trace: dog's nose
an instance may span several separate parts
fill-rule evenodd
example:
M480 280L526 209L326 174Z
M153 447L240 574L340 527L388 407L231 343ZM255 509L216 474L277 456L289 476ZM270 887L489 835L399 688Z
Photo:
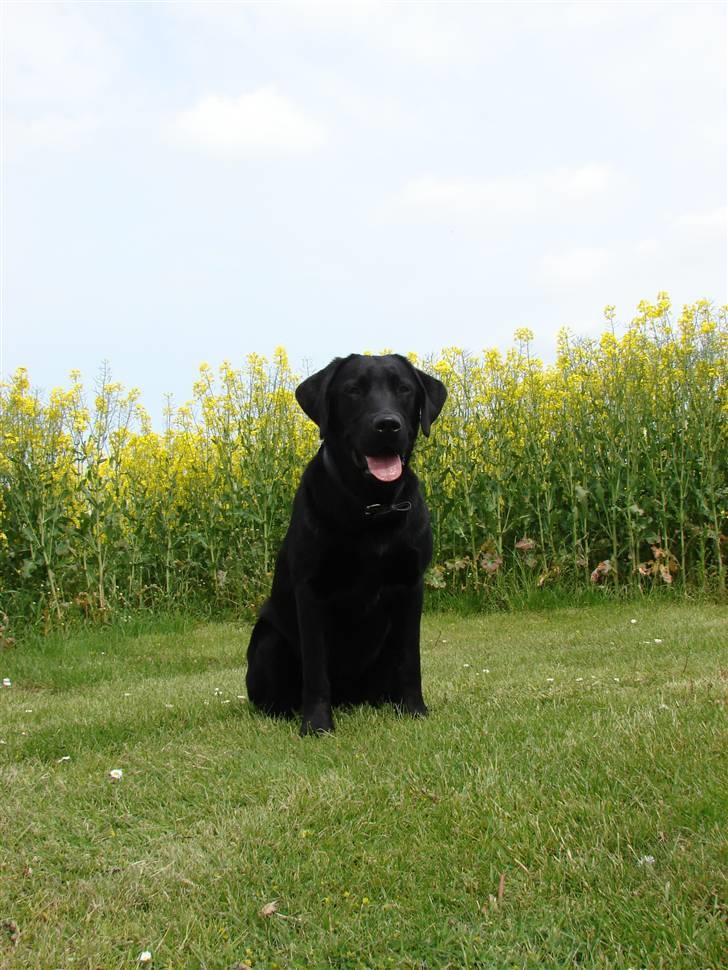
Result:
M392 413L385 413L376 416L374 420L374 427L377 432L386 433L397 433L401 428L401 422L398 416Z

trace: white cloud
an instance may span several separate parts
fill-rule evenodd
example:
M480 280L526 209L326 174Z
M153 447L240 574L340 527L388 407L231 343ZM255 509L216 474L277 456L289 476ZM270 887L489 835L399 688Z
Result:
M660 237L648 236L631 240L627 239L615 240L607 247L588 244L558 249L547 249L538 260L534 280L547 291L567 303L579 294L586 295L598 291L605 294L629 287L636 293L649 294L665 289L672 292L685 267L694 266L698 272L686 291L688 300L711 294L708 284L717 261L713 258L720 248L714 244L722 237L724 250L728 241L726 227L728 213L724 207L687 213L673 220L668 229ZM706 277L704 254L709 254L709 269ZM702 246L697 252L699 257L695 258L696 246Z
M401 209L448 217L480 215L513 215L531 213L548 207L555 202L561 204L581 204L603 196L615 184L615 174L609 165L589 164L580 167L559 169L552 172L516 177L505 177L489 179L449 178L426 176L410 180L396 197L396 206Z
M55 3L16 3L3 4L3 101L1 123L7 161L12 162L33 151L74 151L86 146L108 113L114 85L122 66L118 52L108 36L96 26L91 15L79 5Z
M472 40L454 18L448 15L440 16L442 9L435 5L415 4L390 5L387 12L398 14L389 20L387 28L380 36L393 51L410 59L435 64L461 63L475 55Z
M580 203L602 195L614 184L615 178L613 170L609 166L602 164L590 164L575 168L562 168L543 177L543 188L565 202Z
M633 247L633 254L636 259L649 259L658 255L660 251L660 244L656 238L652 237L647 237L637 241Z
M457 13L443 4L393 3L382 0L305 0L307 1L270 4L263 9L270 21L300 24L320 35L339 34L358 44L362 42L387 51L403 60L428 64L457 64L477 56L477 48L474 44L472 28L479 21L479 15L474 19L469 11L461 7Z
M91 114L71 116L56 112L26 120L7 113L2 121L7 157L12 160L22 156L24 152L40 150L59 151L76 151L87 145L92 134L98 129L100 122L98 116Z
M339 0L290 0L286 2L269 5L265 8L266 15L279 19L294 19L298 23L307 20L321 29L359 30L380 22L380 18L388 13L386 1L382 0L350 0L344 3Z
M111 43L94 25L83 9L77 5L38 3L8 3L3 5L5 99L11 104L68 106L73 103L87 103L105 92L119 70L119 59Z
M725 153L728 136L728 125L724 119L720 124L712 120L709 122L698 123L695 127L696 135L707 143L711 148L720 148Z
M674 227L680 237L698 241L706 240L721 237L725 240L728 235L728 208L724 206L706 210L702 210L685 213L675 220Z
M612 0L606 3L595 0L585 4L582 0L552 5L548 13L560 19L564 26L574 30L599 29L612 22L622 13Z
M386 0L291 0L265 4L213 3L194 1L173 5L174 14L185 20L243 35L271 31L278 36L287 32L304 33L317 39L339 37L339 43L355 49L369 48L385 52L397 59L429 65L456 64L479 59L483 53L483 13L476 5L459 7L457 11L442 4L420 3L393 3ZM485 22L491 24L495 17L486 11ZM501 19L496 11L495 20Z
M278 93L271 87L263 87L235 98L212 95L200 99L190 108L181 112L173 119L168 128L169 135L176 143L224 157L244 157L253 155L305 153L318 149L326 142L327 134L322 124L308 115L290 99Z
M621 20L620 56L616 58L607 45L601 53L600 75L604 89L616 107L615 97L626 110L639 116L647 112L666 111L667 117L674 117L677 108L683 116L682 105L689 104L692 112L684 120L705 125L718 105L723 116L726 69L726 21L724 4L705 2L701 3L622 4L613 4L625 18Z
M530 208L532 200L530 187L511 179L491 180L487 181L463 178L444 178L432 176L424 176L409 181L400 192L399 201L406 207L433 212L440 212L448 214L467 214L476 209L496 208L505 210Z
M559 289L577 287L592 284L603 277L613 264L613 257L607 249L600 247L577 247L564 250L548 252L542 257L540 274L545 285L551 289Z

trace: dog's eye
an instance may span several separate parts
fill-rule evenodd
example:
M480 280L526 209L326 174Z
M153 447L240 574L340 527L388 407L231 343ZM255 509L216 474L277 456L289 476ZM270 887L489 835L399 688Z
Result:
M406 396L412 393L412 389L410 386L402 384L397 389L397 394L401 396Z
M361 388L357 384L346 385L343 389L345 394L346 395L353 398L357 398L361 396L362 392Z

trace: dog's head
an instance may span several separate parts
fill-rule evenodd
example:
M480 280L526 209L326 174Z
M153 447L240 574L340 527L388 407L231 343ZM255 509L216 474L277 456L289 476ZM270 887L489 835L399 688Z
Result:
M419 426L426 436L445 403L447 391L441 382L413 366L405 357L399 355L367 356L353 354L345 358L338 358L303 382L296 390L296 397L303 410L319 426L321 438L331 445L337 455L350 458L355 468L369 481L384 484L394 483L399 479L412 452Z

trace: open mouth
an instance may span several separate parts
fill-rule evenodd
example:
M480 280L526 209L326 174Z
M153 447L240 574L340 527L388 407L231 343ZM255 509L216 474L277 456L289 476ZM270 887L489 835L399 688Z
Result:
M402 474L404 465L401 456L396 454L389 455L369 456L364 456L366 463L368 472L379 481L389 483L397 480Z

